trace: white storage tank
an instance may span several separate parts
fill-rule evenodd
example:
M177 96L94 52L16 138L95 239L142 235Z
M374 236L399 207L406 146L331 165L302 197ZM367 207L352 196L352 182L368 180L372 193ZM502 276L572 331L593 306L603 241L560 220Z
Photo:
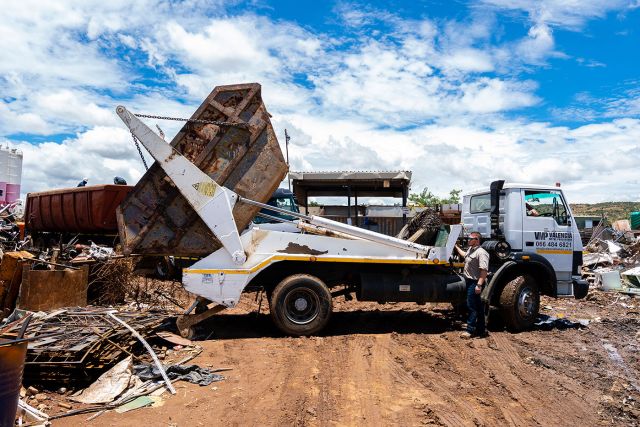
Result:
M9 179L8 170L10 150L8 147L4 147L0 146L0 205L4 205L6 202L6 196L7 186Z
M21 179L23 154L19 149L10 149L8 160L8 180L6 190L5 203L12 203L20 198Z

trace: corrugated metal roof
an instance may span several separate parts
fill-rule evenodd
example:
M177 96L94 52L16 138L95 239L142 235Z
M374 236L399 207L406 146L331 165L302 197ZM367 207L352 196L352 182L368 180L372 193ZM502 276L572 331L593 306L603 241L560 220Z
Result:
M367 180L382 179L387 180L391 179L406 180L411 181L412 171L290 171L289 176L291 179L298 180L310 179L315 180L343 180L347 179L356 180Z

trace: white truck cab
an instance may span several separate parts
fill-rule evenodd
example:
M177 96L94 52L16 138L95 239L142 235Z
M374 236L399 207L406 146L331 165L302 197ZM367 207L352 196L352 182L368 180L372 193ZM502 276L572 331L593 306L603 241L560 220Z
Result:
M478 231L483 237L483 245L491 254L490 272L493 276L490 282L505 282L505 277L524 275L537 289L540 294L556 297L568 297L583 298L588 293L588 285L581 277L582 251L583 247L577 227L565 195L559 187L526 184L508 183L501 181L494 181L488 189L474 191L463 196L462 222L467 232ZM497 297L482 294L491 303ZM519 295L526 300L527 295Z

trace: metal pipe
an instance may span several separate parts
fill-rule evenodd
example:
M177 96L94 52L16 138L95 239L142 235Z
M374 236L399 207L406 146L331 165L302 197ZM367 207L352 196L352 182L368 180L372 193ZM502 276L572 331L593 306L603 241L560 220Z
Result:
M259 212L257 215L258 216L274 221L278 222L287 223L294 223L294 221L285 219L270 215Z
M348 206L347 213L347 224L352 225L353 225L353 222L351 210L351 189L350 185L346 185L347 191L347 195L348 203L347 208Z
M284 132L285 134L286 155L286 161L288 169L290 167L289 158L289 152L288 148L290 139L290 137L288 133L286 128ZM290 192L291 190L291 181L290 176L288 171L287 173L287 178L288 188Z
M262 203L249 199L243 197L238 195L238 200L236 201L259 207L281 213L291 216L307 220L309 220L313 217L308 215L280 208L270 205ZM269 214L259 214L262 215L260 216Z
M320 217L301 214L258 202L239 196L237 201L282 213L302 219L314 225L323 227L331 231L335 231L363 239L410 251L417 252L424 255L428 254L430 249L429 247L371 231L350 225Z
M367 240L410 251L419 253L425 255L429 255L430 247L418 244L379 233L324 218L314 216L309 221L311 224L324 227L330 230L340 232Z
M106 313L113 319L130 331L144 346L152 357L161 374L170 393L174 395L177 393L166 373L156 354L144 338L138 332L125 322L114 315L114 311L110 311Z

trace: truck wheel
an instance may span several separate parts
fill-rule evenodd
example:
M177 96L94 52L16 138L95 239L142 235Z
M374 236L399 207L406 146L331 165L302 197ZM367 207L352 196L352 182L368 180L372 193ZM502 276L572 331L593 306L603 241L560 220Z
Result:
M537 285L534 279L527 274L518 276L506 284L501 293L500 298L500 306L504 320L508 329L512 331L520 331L530 328L535 322L538 316L540 300L540 293Z
M306 336L315 334L325 327L328 322L332 312L332 297L326 285L316 277L304 274L297 274L286 278L275 287L270 299L270 312L276 326L286 334L296 336Z

